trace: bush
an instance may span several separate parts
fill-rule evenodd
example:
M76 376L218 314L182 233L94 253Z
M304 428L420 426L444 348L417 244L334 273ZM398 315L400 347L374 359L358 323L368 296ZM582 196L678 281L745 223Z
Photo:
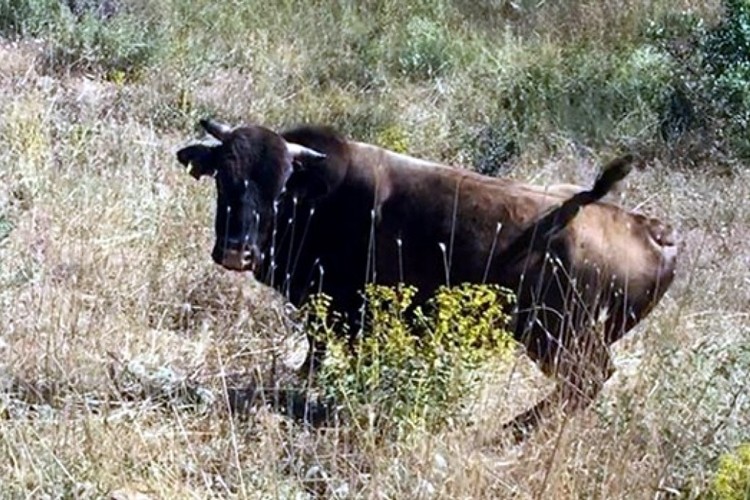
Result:
M63 15L48 36L45 61L52 71L62 71L70 69L103 72L106 78L117 82L127 78L134 78L153 62L161 43L158 33L141 20L122 14L110 20L103 20L88 12L79 19L74 19L71 14Z
M702 147L711 149L710 153L730 151L739 157L750 158L750 140L746 133L750 120L750 0L723 0L723 18L717 25L709 27L700 19L688 14L666 18L659 23L652 23L648 33L671 57L676 71L670 85L673 89L665 103L662 121L662 137L668 142L674 142L691 129L705 136Z
M658 120L658 110L671 77L671 68L664 56L646 47L632 50L600 51L592 47L573 47L561 52L546 53L546 48L541 48L537 57L531 56L525 68L509 88L510 110L519 130L530 132L545 133L544 126L560 131L572 139L589 143L604 144L616 137L647 138L654 134Z
M386 66L388 38L380 23L372 23L370 19L352 15L346 18L350 29L337 34L338 38L318 47L314 57L310 57L305 68L305 79L320 86L335 84L343 86L353 85L358 88L367 89L381 89L387 85L387 79L384 73L384 67Z
M510 293L496 285L475 285L466 284L453 288L441 287L425 308L412 306L417 290L413 287L402 285L395 287L368 285L366 292L367 331L354 341L353 349L336 333L336 321L329 321L330 301L326 296L316 296L309 307L313 332L327 342L329 353L318 376L323 394L342 405L345 413L363 425L371 424L381 431L403 432L411 428L438 427L459 417L465 396L478 386L483 377L477 369L490 359L507 357L514 349L513 337L507 330L509 318L505 311L513 299Z
M163 42L161 33L143 12L136 13L116 12L110 3L89 6L76 4L75 13L61 1L47 0L0 0L0 33L12 36L30 36L40 38L45 48L43 63L47 70L55 72L73 70L101 72L106 78L120 82L127 78L136 77L141 71L152 63ZM102 7L109 7L105 16Z
M731 71L738 66L746 65L750 59L750 0L724 0L725 17L717 27L708 31L703 42L703 48L707 61L710 65L712 74L721 74Z
M512 124L505 120L498 120L482 127L478 132L464 139L464 149L468 151L473 169L485 175L495 176L508 173L510 169L510 162L519 152Z
M396 125L390 125L381 130L377 135L375 142L381 147L400 153L407 153L409 148L409 143L407 134L402 128Z
M712 104L717 114L728 123L729 143L743 157L750 157L750 140L747 136L747 129L750 122L750 0L724 0L725 18L716 28L709 30L702 42L704 57L708 74L702 83L706 90L712 97Z
M750 442L740 446L735 453L725 455L721 458L718 470L712 484L710 497L719 500L746 500L750 498Z
M64 8L61 1L57 0L0 0L0 34L7 36L29 35L36 36L57 19Z
M397 59L400 70L405 74L425 78L431 78L438 74L448 67L450 63L449 55L451 47L451 41L445 29L433 20L420 17L415 17L408 22L406 30L406 39Z

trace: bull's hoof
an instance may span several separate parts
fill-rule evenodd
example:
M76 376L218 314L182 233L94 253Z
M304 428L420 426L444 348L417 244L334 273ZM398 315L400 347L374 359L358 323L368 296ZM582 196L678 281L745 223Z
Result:
M262 395L255 387L237 388L230 387L226 389L226 400L229 412L233 415L241 416L243 415L247 415L252 408L257 406L258 402L262 401Z
M518 422L515 419L502 426L502 434L505 435L510 434L512 444L520 444L527 440L533 433L536 427L524 423Z
M247 415L254 408L265 406L298 422L315 427L323 426L333 421L335 416L335 405L330 401L321 401L310 397L306 391L293 389L265 389L250 386L246 388L227 388L227 399L230 412L234 415L240 416Z
M540 415L540 408L534 407L517 416L509 422L502 426L502 430L503 434L510 433L514 444L520 444L529 438L538 429L542 419Z

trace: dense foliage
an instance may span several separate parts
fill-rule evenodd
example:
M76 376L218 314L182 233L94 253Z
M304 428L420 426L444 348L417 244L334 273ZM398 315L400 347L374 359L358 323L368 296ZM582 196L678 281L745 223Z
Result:
M409 286L392 287L369 285L366 290L367 310L367 327L352 345L337 332L337 325L328 319L331 313L329 300L324 296L318 296L312 300L310 323L314 333L328 344L329 352L320 376L320 382L326 395L336 401L364 425L370 423L387 431L426 426L439 426L453 420L461 412L461 405L482 380L481 367L489 361L507 359L514 349L513 337L506 329L508 319L507 308L512 302L512 296L497 285L465 285L440 288L425 310L412 304L417 289Z
M750 498L750 444L743 444L737 449L735 453L726 454L721 458L718 470L713 482L713 487L711 491L711 498L718 500L742 500Z

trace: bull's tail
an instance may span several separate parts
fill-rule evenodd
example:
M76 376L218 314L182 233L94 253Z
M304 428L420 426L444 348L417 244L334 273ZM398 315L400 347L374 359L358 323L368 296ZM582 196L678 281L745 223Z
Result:
M604 169L591 190L580 194L588 193L590 197L589 201L583 203L581 206L597 201L609 193L615 185L629 174L632 168L633 156L629 154L618 158L605 165Z
M633 155L625 155L614 160L606 165L591 190L581 192L574 195L544 215L540 219L529 224L498 256L498 262L505 266L511 265L532 252L546 249L553 238L568 225L584 206L596 202L609 193L618 182L628 175L632 168Z

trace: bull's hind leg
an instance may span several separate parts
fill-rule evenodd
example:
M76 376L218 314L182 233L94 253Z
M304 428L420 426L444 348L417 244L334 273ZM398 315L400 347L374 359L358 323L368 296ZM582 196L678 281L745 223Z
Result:
M607 311L619 309L606 288L601 286L581 287L580 283L599 284L598 271L591 276L571 275L563 249L557 249L541 263L537 263L536 279L521 286L515 336L526 348L528 354L548 377L552 377L558 381L557 387L550 395L530 409L520 414L505 427L514 430L515 438L522 438L543 421L561 412L569 413L589 406L614 371L609 349L612 338L604 333L613 331L619 324Z
M568 346L559 348L554 357L538 360L538 364L546 375L557 379L558 383L553 393L530 409L517 416L505 426L513 431L514 438L518 441L523 439L543 422L561 412L567 414L584 409L590 405L600 392L605 382L610 378L614 371L608 345L593 332L589 331L575 342L570 342Z

